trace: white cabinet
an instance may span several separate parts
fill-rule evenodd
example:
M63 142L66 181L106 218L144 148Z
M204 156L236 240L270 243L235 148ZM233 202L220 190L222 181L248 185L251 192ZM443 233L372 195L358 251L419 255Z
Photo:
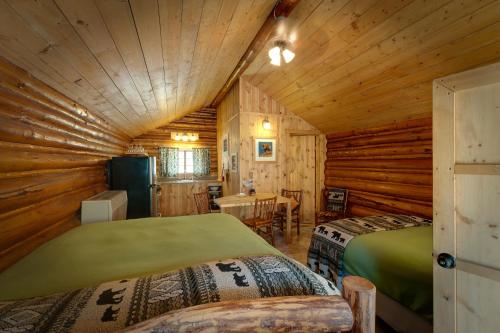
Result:
M84 224L117 220L125 220L127 216L127 195L126 191L107 191L98 194L92 197L82 201L81 218L81 223Z

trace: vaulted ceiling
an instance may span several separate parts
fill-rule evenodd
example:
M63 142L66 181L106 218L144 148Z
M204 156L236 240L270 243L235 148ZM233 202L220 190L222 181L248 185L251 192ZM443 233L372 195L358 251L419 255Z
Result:
M296 34L295 59L289 64L276 67L269 64L267 49L261 52L245 73L252 84L256 85L289 109L326 133L380 125L400 120L429 116L432 112L432 80L443 76L500 60L500 0L463 0L459 1L441 0L301 0L285 22L288 32Z
M223 85L274 6L275 0L94 0L0 0L0 55L17 65L91 110L96 112L131 136L138 135L210 104Z
M0 0L0 55L31 73L38 78L102 116L132 137L179 118L209 105L227 80L275 5L274 0ZM277 68L269 64L266 45L244 73L248 80L292 111L326 133L380 125L395 121L429 116L432 112L432 80L443 76L500 60L500 0L301 0L284 23L285 31L297 37L294 47L296 58L290 63Z

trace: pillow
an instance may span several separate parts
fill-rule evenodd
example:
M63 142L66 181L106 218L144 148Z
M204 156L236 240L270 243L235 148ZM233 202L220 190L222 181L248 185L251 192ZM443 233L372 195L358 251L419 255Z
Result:
M314 273L304 266L287 257L269 255L224 260L197 265L167 273L138 278L126 279L104 283L96 287L85 288L72 292L9 302L0 302L0 331L20 332L25 331L63 332L112 332L173 310L206 303L266 297L306 295L340 295L332 283Z

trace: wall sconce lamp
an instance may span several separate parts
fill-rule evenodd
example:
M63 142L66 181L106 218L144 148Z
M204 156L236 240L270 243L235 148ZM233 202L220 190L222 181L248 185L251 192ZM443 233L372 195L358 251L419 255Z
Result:
M262 124L263 129L268 130L272 129L271 128L271 124L267 116L263 121Z

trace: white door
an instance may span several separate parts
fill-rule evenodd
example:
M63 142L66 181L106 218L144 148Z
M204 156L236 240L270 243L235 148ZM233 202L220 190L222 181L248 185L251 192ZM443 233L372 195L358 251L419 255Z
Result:
M449 332L469 333L474 332L500 332L500 64L466 72L435 81L434 86L433 135L434 145L434 296L434 332L442 333Z

